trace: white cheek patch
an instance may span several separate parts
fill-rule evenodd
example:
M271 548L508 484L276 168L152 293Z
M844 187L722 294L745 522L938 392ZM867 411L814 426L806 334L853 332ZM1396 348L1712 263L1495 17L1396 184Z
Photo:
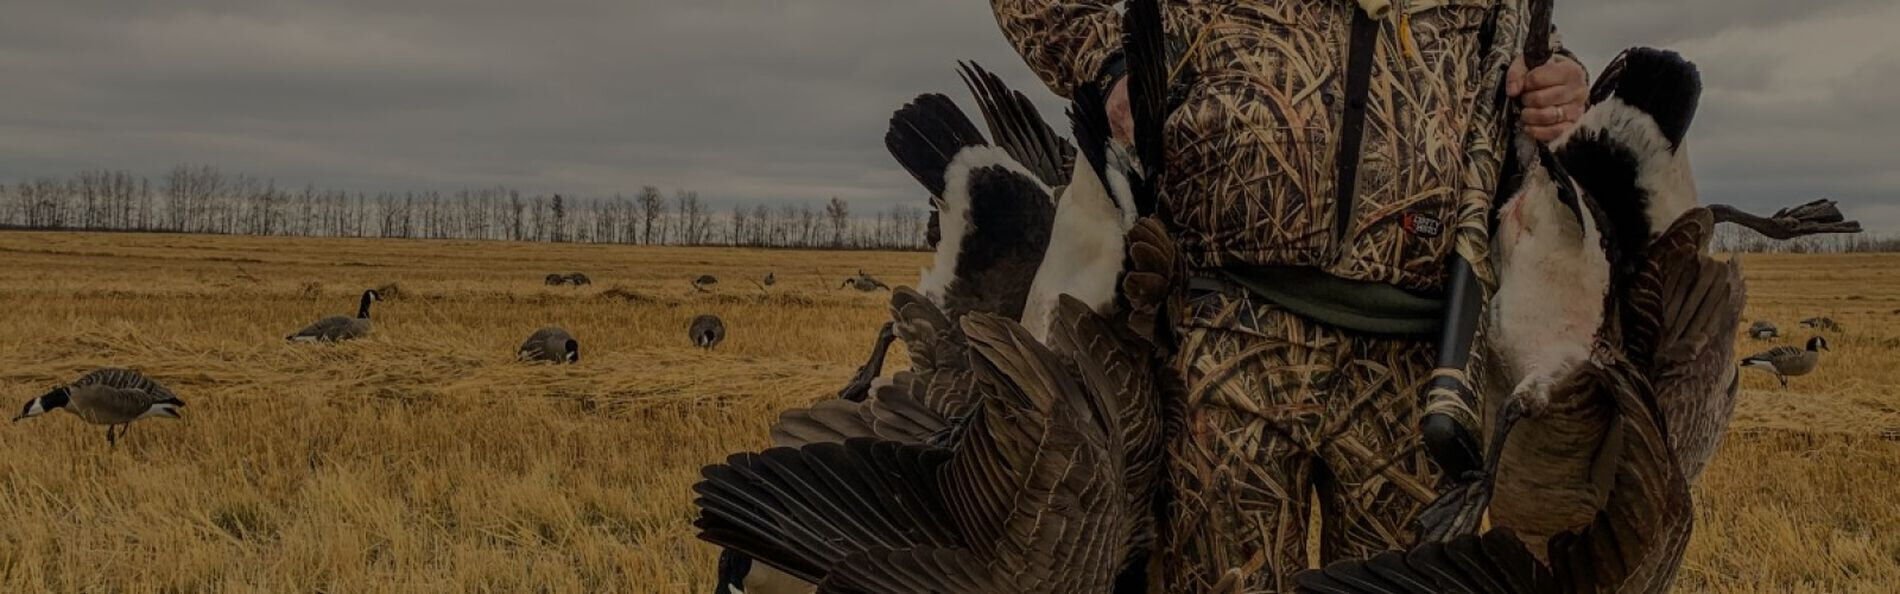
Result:
M1664 231L1681 215L1699 204L1699 197L1689 158L1689 144L1686 138L1674 147L1651 115L1627 104L1620 98L1610 97L1590 107L1571 132L1555 145L1559 149L1576 137L1607 138L1614 144L1628 150L1637 164L1635 186L1647 196L1648 202L1645 216L1649 220L1652 238Z

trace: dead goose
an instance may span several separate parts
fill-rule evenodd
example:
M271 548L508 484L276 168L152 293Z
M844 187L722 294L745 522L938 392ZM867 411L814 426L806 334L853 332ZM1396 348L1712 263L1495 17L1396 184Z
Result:
M1746 368L1762 369L1774 375L1784 389L1788 386L1787 378L1806 375L1818 368L1821 351L1829 350L1828 342L1824 337L1814 336L1809 339L1805 349L1788 346L1781 346L1758 353L1742 360L1739 365Z
M575 286L585 286L591 284L591 279L585 274L578 272L574 272L566 275L566 282Z
M1173 245L1160 222L1148 218L1133 227L1127 242L1130 270L1119 274L1123 305L1109 318L1076 299L1058 299L1046 347L1018 324L978 308L985 306L1021 310L1021 276L1010 293L974 292L987 279L1001 279L1004 271L1031 269L1007 258L959 259L961 233L945 233L938 247L938 292L922 293L899 287L892 297L893 322L913 358L911 369L881 381L869 399L842 398L784 414L772 433L778 448L707 468L699 492L701 538L731 547L722 558L722 584L735 585L759 572L748 554L830 591L1097 591L1140 585L1154 527L1151 506L1160 466L1159 385L1167 382L1155 341L1161 301L1173 282ZM846 484L819 477L855 477Z
M544 284L548 286L560 286L565 284L568 282L568 278L564 275L556 273L551 273L545 276Z
M870 292L878 290L884 290L889 291L890 287L884 283L860 269L856 276L846 279L840 286L840 288L850 287L862 292Z
M376 290L367 290L362 295L356 317L352 318L342 315L326 317L286 337L287 340L294 342L314 342L319 341L330 342L357 339L368 335L372 329L370 314L371 302L381 301L381 296Z
M560 363L577 363L580 357L579 343L565 330L558 327L546 327L538 330L525 340L518 350L517 359L523 361L542 361Z
M710 349L714 348L723 341L726 335L726 326L719 317L711 314L702 314L695 317L689 325L689 336L695 346L705 349Z
M1748 336L1755 340L1769 340L1777 338L1780 336L1778 328L1771 322L1764 320L1758 320L1751 325L1748 331Z
M1822 317L1815 317L1806 319L1800 322L1801 327L1811 329L1834 332L1838 332L1842 331L1842 326L1830 318L1824 316Z
M1660 592L1669 589L1694 523L1690 486L1719 444L1733 411L1737 380L1730 358L1744 298L1738 264L1715 261L1706 254L1716 218L1696 205L1682 145L1700 88L1694 66L1673 53L1639 48L1618 56L1592 90L1592 108L1554 152L1538 148L1522 190L1504 204L1497 236L1500 286L1494 298L1491 341L1510 389L1499 406L1482 476L1464 478L1419 517L1425 544L1410 551L1341 563L1299 577L1300 591L1333 593L1409 591ZM1488 512L1494 530L1482 536L1469 536ZM1582 336L1565 334L1582 326Z
M710 274L703 274L691 281L692 286L696 292L708 292L710 287L715 286L719 282L718 278Z
M58 387L28 402L19 415L14 418L15 422L56 409L64 409L89 423L107 426L106 438L111 446L128 431L130 422L149 417L182 419L181 409L186 404L169 390L136 371L116 368L103 368L89 373L70 384Z

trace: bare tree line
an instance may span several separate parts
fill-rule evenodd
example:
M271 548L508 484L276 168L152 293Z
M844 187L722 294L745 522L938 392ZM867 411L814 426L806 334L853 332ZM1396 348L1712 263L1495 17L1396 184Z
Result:
M370 193L320 189L314 186L282 189L272 181L225 173L211 166L178 166L156 181L121 171L89 170L64 178L47 177L0 186L0 227L52 230L165 232L273 236L462 239L699 246L708 245L849 249L925 249L925 213L917 207L898 206L867 216L854 216L847 202L835 197L822 204L737 205L722 214L691 190L676 190L670 197L652 185L630 195L595 197L529 195L504 187L438 192Z

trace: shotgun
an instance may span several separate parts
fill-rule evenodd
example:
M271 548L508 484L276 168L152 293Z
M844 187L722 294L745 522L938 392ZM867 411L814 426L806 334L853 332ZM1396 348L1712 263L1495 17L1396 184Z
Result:
M1438 464L1448 481L1482 469L1482 459L1476 434L1480 429L1479 399L1467 373L1483 304L1482 293L1471 264L1454 250L1448 263L1447 307L1437 345L1437 361L1432 376L1423 389L1424 412L1420 421L1421 436L1428 455ZM1530 0L1529 5L1529 29L1526 36L1524 54L1527 69L1534 69L1548 62L1554 53L1550 40L1554 0ZM1509 130L1516 130L1520 111L1514 104L1509 110Z

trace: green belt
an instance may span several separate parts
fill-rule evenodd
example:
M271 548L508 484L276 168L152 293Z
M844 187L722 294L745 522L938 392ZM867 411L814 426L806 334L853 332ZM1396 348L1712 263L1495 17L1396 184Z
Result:
M1260 299L1282 307L1298 315L1352 331L1373 334L1417 336L1434 336L1440 331L1447 302L1442 296L1414 293L1389 284L1344 279L1310 267L1237 267L1213 271L1209 275L1192 279L1190 289L1220 291L1230 284Z

